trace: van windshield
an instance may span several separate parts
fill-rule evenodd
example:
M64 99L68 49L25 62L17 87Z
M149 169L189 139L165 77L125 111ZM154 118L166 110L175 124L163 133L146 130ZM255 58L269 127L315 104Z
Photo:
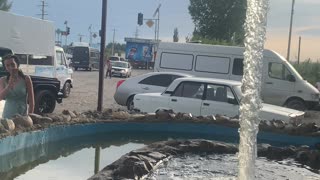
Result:
M293 66L289 63L288 62L284 57L276 52L274 52L283 62L289 70L295 77L300 79L303 80L303 77L297 72Z

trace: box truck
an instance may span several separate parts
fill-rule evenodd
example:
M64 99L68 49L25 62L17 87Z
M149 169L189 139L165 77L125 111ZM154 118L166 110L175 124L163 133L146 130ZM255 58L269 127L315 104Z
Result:
M3 50L3 55L7 52L12 52L20 58L20 66L25 74L44 77L55 78L60 81L60 89L65 98L69 96L72 86L72 75L73 71L68 66L64 51L61 47L55 46L55 30L53 22L14 14L8 12L0 11L0 20L1 24L0 33L0 50Z

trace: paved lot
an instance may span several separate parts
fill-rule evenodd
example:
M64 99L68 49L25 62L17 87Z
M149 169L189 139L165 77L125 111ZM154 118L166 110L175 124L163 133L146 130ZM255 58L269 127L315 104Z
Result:
M74 81L70 96L68 98L64 98L62 104L57 104L56 108L54 112L57 113L61 113L65 109L74 110L78 112L81 112L89 110L97 110L98 92L99 71L79 71L74 71L73 77ZM126 108L121 106L117 105L113 98L116 89L116 85L119 80L125 79L126 78L112 77L111 79L104 77L104 89L103 96L104 94L103 104L103 108ZM151 70L134 69L131 76L135 76L149 72L153 71Z

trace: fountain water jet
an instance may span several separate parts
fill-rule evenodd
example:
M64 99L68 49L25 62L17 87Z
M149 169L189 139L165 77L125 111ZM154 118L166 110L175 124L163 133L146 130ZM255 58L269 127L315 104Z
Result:
M257 156L257 135L259 128L259 117L258 117L261 106L260 91L261 93L261 80L262 62L265 37L266 37L266 29L268 5L268 0L247 0L247 9L245 27L246 34L245 35L244 71L242 82L242 92L243 96L241 101L240 112L240 127L239 132L240 136L239 153L239 169L238 178L241 180L252 180L255 176L255 160Z

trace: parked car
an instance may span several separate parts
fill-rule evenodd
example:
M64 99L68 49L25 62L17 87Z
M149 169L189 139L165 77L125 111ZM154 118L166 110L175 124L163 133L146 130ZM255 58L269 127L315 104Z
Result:
M241 83L237 81L207 78L187 77L177 79L171 83L167 89L162 93L152 93L136 94L134 97L134 108L144 112L153 113L160 109L171 109L176 112L189 113L198 116L217 115L215 114L225 115L229 117L234 117L239 116L239 105L242 97L241 90ZM304 116L304 112L274 105L264 104L260 114L261 119L266 120L283 120L288 122L290 119L301 118Z
M132 68L130 64L131 63L120 61L113 61L115 62L111 62L112 66L112 68L111 72L113 76L116 75L114 76L126 77L126 78L130 77L132 72Z
M120 105L125 106L127 106L128 110L132 110L133 108L133 98L136 94L141 93L162 92L170 85L172 81L178 78L185 77L191 77L191 75L189 75L181 73L173 72L153 72L145 74L142 75L127 79L128 80L122 80L117 83L117 88L115 93L114 96L115 101Z

